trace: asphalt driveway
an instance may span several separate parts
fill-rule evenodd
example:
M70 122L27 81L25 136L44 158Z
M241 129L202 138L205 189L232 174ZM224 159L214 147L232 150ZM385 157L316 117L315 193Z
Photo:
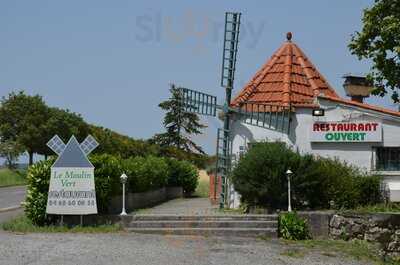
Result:
M26 191L26 186L17 186L11 187L0 188L0 224L21 214L22 214L23 210L21 207L21 202L25 199Z
M25 199L26 191L26 186L14 186L12 187L8 187L0 188L0 211L5 208L14 207L20 206L20 203Z

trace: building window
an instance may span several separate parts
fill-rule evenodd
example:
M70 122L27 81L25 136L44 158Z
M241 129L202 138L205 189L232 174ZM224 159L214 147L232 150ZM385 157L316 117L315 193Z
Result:
M245 155L246 151L247 151L245 146L239 146L239 159L240 159Z
M376 150L376 170L381 171L400 171L400 147L377 147Z

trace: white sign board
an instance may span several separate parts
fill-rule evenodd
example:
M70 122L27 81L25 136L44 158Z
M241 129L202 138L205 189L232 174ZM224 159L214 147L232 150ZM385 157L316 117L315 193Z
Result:
M97 208L95 187L94 174L94 168L86 156L99 145L92 136L88 136L83 143L79 144L73 135L66 146L57 135L51 139L47 145L59 156L51 168L51 174L46 211L47 214L70 215L78 215L97 214Z
M48 214L73 215L93 214L97 214L97 209L95 188L94 181L94 168L51 168L51 178L48 196L48 202L46 211Z
M382 142L382 124L377 122L317 122L312 125L310 132L310 141L313 142Z

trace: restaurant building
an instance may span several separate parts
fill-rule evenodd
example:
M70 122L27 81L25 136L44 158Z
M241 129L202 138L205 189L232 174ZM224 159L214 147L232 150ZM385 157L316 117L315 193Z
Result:
M395 201L400 201L400 112L364 103L364 98L369 96L370 89L366 83L365 79L353 76L347 76L344 86L349 98L342 98L327 81L298 46L291 40L292 36L289 32L286 41L261 68L234 99L231 105L242 108L244 104L263 104L280 108L290 107L291 111L289 130L277 130L274 126L267 128L253 125L239 116L233 118L231 126L232 153L236 158L246 151L253 141L284 141L295 150L324 157L337 158L368 172L375 172L383 176L385 185L390 192L390 200ZM229 193L229 207L237 207L239 203L239 196L232 187Z

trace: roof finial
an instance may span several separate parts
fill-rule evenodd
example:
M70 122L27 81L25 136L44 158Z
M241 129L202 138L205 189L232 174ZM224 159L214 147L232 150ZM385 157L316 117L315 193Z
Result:
M286 34L287 41L289 41L290 42L292 38L292 33L291 32L287 32L287 36Z

